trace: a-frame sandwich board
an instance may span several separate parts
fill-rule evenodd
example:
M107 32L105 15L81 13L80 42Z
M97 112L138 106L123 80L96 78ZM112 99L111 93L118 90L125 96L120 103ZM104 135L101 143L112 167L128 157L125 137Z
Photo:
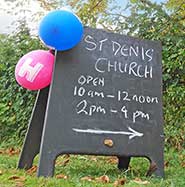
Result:
M41 121L44 119L44 126L40 125L41 129L39 135L37 135L37 144L42 145L29 150L28 146L26 142L31 142L34 137L32 133L33 124L34 114L39 116L39 112L34 112L32 116L32 121L29 128L19 163L19 168L28 168L30 161L40 147L40 156L38 172L38 176L52 176L54 173L54 166L56 158L62 154L77 154L117 156L119 159L119 168L128 168L130 157L135 157L142 156L148 158L151 164L148 174L154 173L158 176L164 176L163 146L164 142L162 108L162 76L161 53L161 46L160 42L137 39L132 37L110 33L101 30L89 28L85 28L83 40L73 49L65 52L57 52L53 78L48 97L42 93L43 89L39 95L44 95L43 99L47 102L40 112L45 114ZM31 155L26 162L23 159L25 154ZM37 102L40 103L39 96ZM42 135L41 144L39 142ZM35 109L37 111L37 103Z

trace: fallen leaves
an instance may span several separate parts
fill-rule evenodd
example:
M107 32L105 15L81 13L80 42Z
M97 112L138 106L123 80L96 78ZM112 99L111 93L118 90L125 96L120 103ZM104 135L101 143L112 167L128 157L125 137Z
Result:
M22 182L23 182L27 179L23 176L19 176L13 175L14 176L10 176L8 179L8 180L12 180Z
M5 154L11 156L20 154L20 149L10 148L8 149L6 149L0 150L0 154Z
M25 172L30 175L31 175L35 174L37 170L37 166L33 166Z
M20 178L20 176L12 176L7 179L11 180L16 180Z
M69 158L65 160L64 160L62 164L62 166L66 166L69 162L70 161Z
M118 162L118 158L114 156L111 156L113 157L109 157L107 160L107 163L112 164L117 164Z
M11 155L9 156L13 155L17 155L21 152L20 151L19 149L10 148L7 150L7 154Z
M104 175L99 177L94 178L96 177L86 176L81 178L82 181L86 181L91 182L93 181L103 183L111 183L110 179L107 175ZM127 180L126 178L123 178L115 180L115 183L114 181L113 185L115 187L126 185L124 184L128 181ZM139 178L136 178L133 180L132 181L137 184L144 185L150 184L150 182L146 180L144 180L144 181Z
M105 175L95 178L95 181L105 183L109 183L110 181L109 177L106 175Z
M140 178L136 178L132 181L138 184L145 185L149 184L150 182L146 180L144 181L143 182Z
M120 186L125 184L126 182L126 178L121 178L123 179L119 179L114 182L114 187Z
M89 176L84 176L86 177L83 177L79 180L85 181L89 181L89 182L94 180L94 178Z
M97 177L86 176L81 178L81 181L85 181L92 182L102 183L106 184L111 183L111 182L110 178L106 175L101 175L103 176ZM113 184L114 187L123 186L126 182L127 181L126 178L123 178L115 180L115 182Z
M90 181L88 182L93 181L104 183L109 183L110 181L109 177L107 175L104 175L99 177L94 178L96 177L86 176L81 178L82 181Z
M8 179L8 180L12 180L15 181L15 186L18 187L24 187L25 186L24 183L26 180L27 179L23 176L19 176L13 175L14 176L10 176Z
M59 179L68 179L68 176L67 176L63 174L60 174L56 175L56 178Z
M104 141L104 145L109 146L107 147L112 147L114 143L113 142L111 139L105 139Z
M62 162L61 160L57 160L56 163L56 165L65 167L69 162L70 160L70 156L69 155L65 155L62 159ZM63 161L63 159L64 159L64 160Z

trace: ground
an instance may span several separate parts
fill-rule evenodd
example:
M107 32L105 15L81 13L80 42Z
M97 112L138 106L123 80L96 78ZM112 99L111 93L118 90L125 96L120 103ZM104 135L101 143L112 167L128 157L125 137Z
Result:
M66 155L59 157L56 161L56 165L55 174L53 178L36 178L36 172L38 161L38 156L34 161L34 165L31 169L27 171L21 170L16 169L20 152L20 149L14 148L4 149L0 149L0 187L74 187L109 187L113 186L136 187L142 186L153 187L185 187L185 150L177 151L171 148L172 149L165 150L165 179L157 178L153 176L151 177L145 177L145 174L149 165L148 159L142 158L133 158L130 165L129 169L126 171L121 171L117 169L117 158L115 157L90 156L70 155Z

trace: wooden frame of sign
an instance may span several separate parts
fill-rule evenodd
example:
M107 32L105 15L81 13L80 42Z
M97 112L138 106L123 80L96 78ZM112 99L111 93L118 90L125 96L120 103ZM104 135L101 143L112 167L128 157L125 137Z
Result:
M19 161L18 168L22 168L29 169L32 165L33 159L40 152L40 158L38 170L38 176L53 176L55 160L61 154L113 155L119 158L118 168L123 169L127 169L129 164L130 158L139 156L148 158L150 162L150 167L147 175L155 174L162 177L164 176L164 167L163 154L164 146L162 103L162 76L161 53L161 43L156 41L142 40L127 36L105 32L105 31L86 27L83 39L75 48L64 52L57 52L53 78L50 88L45 88L39 92L33 112L23 148Z

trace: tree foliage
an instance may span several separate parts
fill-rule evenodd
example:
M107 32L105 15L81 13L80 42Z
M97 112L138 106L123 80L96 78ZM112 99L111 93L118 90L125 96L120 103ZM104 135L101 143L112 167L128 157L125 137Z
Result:
M77 14L81 19L84 24L89 26L96 27L99 21L99 18L102 14L108 7L108 0L91 0L87 1L81 0L70 0L69 3L74 9L76 9Z
M163 74L163 94L164 116L165 131L166 137L166 142L178 148L185 146L185 136L184 138L185 130L185 86L185 47L184 43L185 33L184 19L181 15L181 0L179 3L180 7L173 9L169 14L166 8L167 5L163 4L159 5L148 0L136 0L130 5L131 15L127 17L124 16L124 25L118 27L117 32L121 32L123 28L127 30L127 34L141 38L153 40L157 40L161 41L163 49L162 52ZM117 15L119 17L123 15Z
M23 55L32 50L42 48L42 46L38 39L30 37L29 30L24 27L21 30L21 27L19 31L16 35L10 36L0 35L0 78L1 76L0 83L0 96L1 100L0 105L0 142L4 141L9 142L16 140L15 142L23 141L18 137L22 137L25 132L32 109L35 98L35 93L22 88L16 82L14 74L15 66L18 61Z
M174 11L178 13L178 16L182 17L181 18L181 20L184 24L185 22L185 0L169 0L166 5L166 7L170 10L174 12Z

